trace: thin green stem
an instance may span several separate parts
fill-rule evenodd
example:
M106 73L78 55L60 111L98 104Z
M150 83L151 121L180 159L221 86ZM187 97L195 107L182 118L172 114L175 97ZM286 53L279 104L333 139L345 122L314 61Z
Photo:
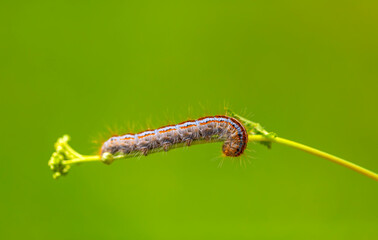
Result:
M89 162L101 161L101 156L99 155L88 155L86 156L81 156L81 157L68 160L65 160L61 163L64 165L71 165L80 163Z
M278 137L270 138L269 136L268 138L261 135L250 135L249 137L249 141L269 142L273 142L288 146L293 148L298 149L311 154L328 160L343 166L351 169L355 171L371 178L377 181L378 181L378 174L371 171L362 167L352 163L343 159L327 153L308 146L303 144L298 143L293 141Z
M293 141L278 137L273 137L261 135L249 135L249 141L274 143L278 143L284 145L297 149L328 160L343 166L351 169L355 171L371 178L378 181L378 174L371 171L362 167L335 156L308 146L303 144L298 143ZM99 162L104 161L100 155L82 155L77 153L70 147L66 141L62 141L65 147L70 153L76 153L74 158L63 160L60 162L61 166L70 166L76 164L88 162ZM117 156L113 156L112 160L131 158L136 155L119 155ZM181 146L177 146L174 148L183 147ZM158 152L159 151L154 151L150 153ZM201 141L196 144L202 143ZM58 169L64 169L63 167Z

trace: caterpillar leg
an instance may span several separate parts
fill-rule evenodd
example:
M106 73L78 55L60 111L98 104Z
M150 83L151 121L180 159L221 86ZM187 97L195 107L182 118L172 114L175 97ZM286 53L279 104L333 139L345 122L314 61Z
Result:
M140 152L145 156L149 155L148 154L148 148L146 147L144 147L140 149Z
M170 142L164 142L162 146L164 151L167 152L172 145L172 143Z
M185 140L185 145L189 147L189 145L190 147L193 141L193 139L189 138Z

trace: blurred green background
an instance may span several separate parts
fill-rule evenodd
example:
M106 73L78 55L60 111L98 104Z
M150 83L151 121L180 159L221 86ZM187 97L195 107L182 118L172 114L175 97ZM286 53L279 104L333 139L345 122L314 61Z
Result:
M0 3L1 152L0 173L0 239L372 239L378 235L378 185L373 180L327 161L283 146L275 145L271 151L258 144L249 144L245 167L230 159L224 159L223 167L217 167L221 159L221 143L209 144L117 162L109 166L99 163L74 166L66 177L54 181L47 164L57 138L67 133L72 136L71 145L81 153L90 154L98 151L92 141L108 133L107 127L135 125L138 130L178 122L203 115L224 113L222 108L225 103L283 137L298 141L334 154L373 170L378 171L377 153L378 53L378 1L79 1L4 1Z

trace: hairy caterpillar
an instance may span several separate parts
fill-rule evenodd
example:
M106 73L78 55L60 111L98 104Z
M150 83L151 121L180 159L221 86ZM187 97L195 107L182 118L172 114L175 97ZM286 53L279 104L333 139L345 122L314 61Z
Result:
M152 151L167 151L173 146L177 144L182 144L188 146L194 143L207 142L224 141L222 151L226 156L235 157L240 156L244 151L247 145L248 139L248 135L245 128L237 119L226 116L208 116L194 120L190 120L174 125L165 126L154 130L148 130L135 134L127 134L120 136L113 136L104 143L101 148L101 155L108 153L115 155L119 154L124 155L139 153L146 155Z

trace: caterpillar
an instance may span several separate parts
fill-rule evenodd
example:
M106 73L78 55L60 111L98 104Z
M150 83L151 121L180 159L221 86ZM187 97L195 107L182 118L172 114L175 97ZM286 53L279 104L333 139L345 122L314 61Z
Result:
M156 151L167 151L171 148L178 145L191 146L189 145L205 142L225 141L222 147L223 154L230 157L236 157L241 155L244 151L247 145L248 139L248 135L245 127L237 119L223 115L221 116L209 116L200 118L196 120L190 120L174 125L164 126L154 130L148 130L135 134L127 134L119 136L114 136L104 142L101 148L101 156L105 153L109 153L113 155L128 155L138 153L147 156L149 152Z

